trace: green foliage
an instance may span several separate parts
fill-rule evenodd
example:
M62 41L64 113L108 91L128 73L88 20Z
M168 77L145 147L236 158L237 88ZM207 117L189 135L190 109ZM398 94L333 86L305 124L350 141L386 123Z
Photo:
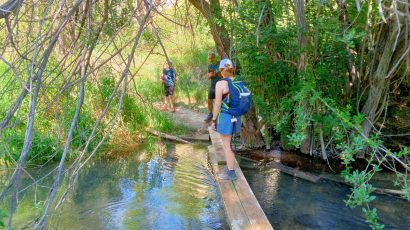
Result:
M355 186L353 190L352 188L352 193L349 198L349 200L345 202L348 206L353 208L359 205L367 204L368 203L375 199L376 197L372 195L370 195L374 190L374 189L371 184L366 183L370 180L370 175L363 171L359 172L358 170L355 170L352 174L348 175L346 173L345 180L348 182L359 186Z
M130 23L130 18L132 18L134 12L133 1L131 0L122 1L120 0L113 0L109 2L108 13L108 21L104 27L103 29L103 33L108 36L112 36L118 29ZM103 13L101 8L101 10L101 16Z
M158 147L156 138L153 136L149 134L145 136L144 141L144 149L148 156L151 156L157 152L157 147Z
M154 127L156 130L168 133L172 133L177 134L185 133L188 129L181 124L182 123L177 123L171 115L155 109L150 110L149 118L150 126Z
M350 30L343 34L343 36L337 37L336 40L346 44L349 48L354 48L366 34L363 32L356 32L358 31L354 28Z
M101 95L102 101L102 105L105 105L108 101L110 97L113 92L115 85L114 77L111 74L108 69L104 69L101 74L103 76L100 82L99 91Z
M366 222L368 222L372 228L372 229L377 230L384 229L384 225L377 222L378 218L377 213L377 209L374 208L370 210L364 208L362 209L365 214Z
M55 160L59 160L61 157L62 149L60 144L57 139L53 136L42 132L38 130L34 130L33 134L33 138L30 150L29 150L27 162L32 163L43 163ZM0 148L2 153L4 154L3 157L6 163L12 164L18 160L20 156L23 147L25 136L25 130L20 128L15 130L6 131L4 135L4 142L0 142Z
M132 98L129 94L125 94L124 98L123 99L123 105L121 113L122 117L122 119L130 131L135 131L139 127L145 127L147 124L146 118L146 114L144 114L144 108L136 102L135 98Z
M7 212L2 209L0 209L0 227L5 227L4 221L3 223L4 218L8 217L8 216Z
M90 136L92 132L93 127L96 121L96 119L92 117L91 113L85 109L81 111L81 117L78 121L76 128L74 129L72 142L71 144L75 147L84 147ZM103 135L101 131L96 133L94 137L91 141L89 145L88 149L92 149L96 146ZM66 130L68 131L71 124L71 118L72 119L75 111L73 107L70 116L68 116L68 121L70 121L66 123ZM104 130L103 129L105 125L101 124L100 130Z
M1 94L0 99L0 116L3 118L7 111L8 111L9 107L14 100L18 92L16 89L19 87L19 82L13 76L12 70L5 64L2 62L0 62L0 90Z
M396 176L396 180L394 181L394 185L401 187L404 193L403 198L408 199L406 200L410 201L410 180L407 175L406 175L402 173L397 173Z
M229 30L233 39L233 59L240 64L241 76L250 86L253 96L253 100L258 116L280 136L283 145L288 148L299 148L308 135L316 147L320 145L319 138L329 141L333 147L327 153L330 158L339 158L346 169L341 173L345 180L353 185L352 193L347 203L350 207L363 206L368 207L364 213L370 226L375 229L384 228L377 223L377 212L367 206L376 198L371 193L375 190L369 182L373 175L381 170L381 162L390 155L398 158L408 156L409 152L408 148L404 148L400 151L380 150L382 139L379 135L365 135L362 128L365 117L360 111L361 90L353 87L354 80L349 74L351 66L359 67L367 62L366 57L358 55L364 39L368 36L364 31L369 19L366 14L367 5L358 13L354 7L355 1L348 1L345 12L348 18L355 18L354 25L342 23L340 8L334 9L330 2L312 1L306 2L306 19L309 27L307 33L309 41L304 49L300 48L294 12L280 1L257 2L249 0L243 0L240 8L227 7L224 23ZM368 164L367 169L362 171L354 170L352 165L359 154L367 154ZM407 176L398 176L396 183L405 191L409 189ZM299 56L304 53L305 69L298 69ZM377 152L380 161L374 161Z

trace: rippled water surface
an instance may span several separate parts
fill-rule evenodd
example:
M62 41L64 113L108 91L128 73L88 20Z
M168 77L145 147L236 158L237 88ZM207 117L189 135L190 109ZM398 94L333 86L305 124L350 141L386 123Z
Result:
M122 159L100 159L94 161L81 171L76 188L67 198L62 208L50 218L49 229L226 229L226 224L223 207L218 190L208 167L207 157L205 149L188 145L178 145L168 144L163 154L157 154L150 157L139 154ZM16 215L15 226L16 230L24 227L32 228L34 214L40 209L34 203L41 204L48 190L39 186L29 188L20 195L21 202ZM41 169L41 172L32 171L33 176L40 177L50 170ZM23 184L30 184L31 180L25 177ZM50 184L52 180L41 183L45 185Z
M245 166L250 163L243 162L243 172L260 204L265 212L272 225L276 229L289 229L293 230L304 229L350 229L355 230L366 229L370 229L364 219L364 216L360 208L352 209L346 207L344 201L350 192L350 188L344 185L320 179L319 183L311 183L282 173L275 169L260 170ZM401 199L389 196L379 195L372 205L377 208L381 223L385 224L385 229L397 229L410 230L410 203Z

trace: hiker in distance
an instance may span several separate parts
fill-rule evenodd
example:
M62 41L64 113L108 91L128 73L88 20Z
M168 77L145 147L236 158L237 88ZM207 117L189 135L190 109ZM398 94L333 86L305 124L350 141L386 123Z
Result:
M171 62L166 62L164 65L163 71L161 76L161 80L164 86L165 96L165 101L161 109L163 111L167 111L169 106L171 107L171 112L175 112L176 110L175 99L175 95L174 95L177 78L176 74Z
M231 141L234 134L240 132L241 124L241 116L245 114L249 110L251 103L251 95L249 90L245 87L244 82L234 79L234 67L232 61L228 59L224 59L220 61L219 69L223 78L216 83L215 92L215 105L213 109L212 126L220 135L223 143L227 166L222 174L218 175L219 179L228 180L236 180L237 176L234 169L234 165L235 157L231 145Z
M203 121L207 122L211 121L212 117L213 106L213 102L215 98L215 88L216 84L220 79L222 77L220 73L218 68L219 64L216 60L216 56L214 52L210 52L208 56L208 63L209 61L207 79L211 81L208 91L208 99L207 103L209 112L207 116Z

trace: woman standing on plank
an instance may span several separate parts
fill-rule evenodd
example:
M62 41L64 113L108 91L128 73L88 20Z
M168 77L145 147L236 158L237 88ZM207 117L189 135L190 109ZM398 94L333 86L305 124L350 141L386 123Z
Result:
M213 109L212 123L212 127L217 130L221 137L223 143L227 166L222 174L218 175L219 179L228 180L236 180L237 176L234 169L234 160L235 162L234 154L231 147L231 139L233 134L240 132L241 122L239 116L238 118L234 117L227 112L226 108L229 103L228 101L229 97L229 89L228 80L233 80L233 64L231 60L227 59L224 59L220 62L219 69L223 77L224 78L217 82L215 90L215 105Z

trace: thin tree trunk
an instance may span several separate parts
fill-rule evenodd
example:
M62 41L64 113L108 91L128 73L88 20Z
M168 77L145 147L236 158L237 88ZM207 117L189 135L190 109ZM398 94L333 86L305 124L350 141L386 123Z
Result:
M377 112L382 101L389 87L389 79L385 77L387 76L391 68L392 58L394 54L394 48L395 42L399 28L394 20L389 20L386 24L384 23L379 26L380 33L377 39L376 46L377 48L374 53L373 69L375 69L374 73L371 73L370 79L370 87L367 99L362 109L362 113L366 116L366 120L363 123L363 132L367 137L370 133L372 128L377 119Z
M223 58L229 58L229 52L231 43L228 32L224 25L215 24L215 20L222 20L222 13L220 4L219 0L212 0L208 3L207 1L203 0L189 0L189 2L197 8L205 18L209 25L211 32L218 54Z
M302 82L306 80L306 62L307 64L306 55L306 49L308 42L307 27L305 11L305 0L293 0L294 4L294 11L297 28L297 34L300 51L300 55L299 55L297 68L298 74ZM306 138L302 141L300 149L302 153L306 154L311 152L311 148L312 136L310 130L310 126L308 126L305 132ZM303 107L305 108L305 112L307 112L307 106L308 106L306 101L303 101Z
M298 72L301 76L302 74L303 79L305 78L306 64L307 60L306 59L306 52L305 50L307 46L308 42L307 27L305 11L305 1L303 0L294 0L294 10L297 28L297 35L300 48L301 52L300 53L298 61Z
M319 124L319 129L320 141L322 154L322 158L323 160L327 160L327 156L325 144L324 139L323 130L321 124Z

